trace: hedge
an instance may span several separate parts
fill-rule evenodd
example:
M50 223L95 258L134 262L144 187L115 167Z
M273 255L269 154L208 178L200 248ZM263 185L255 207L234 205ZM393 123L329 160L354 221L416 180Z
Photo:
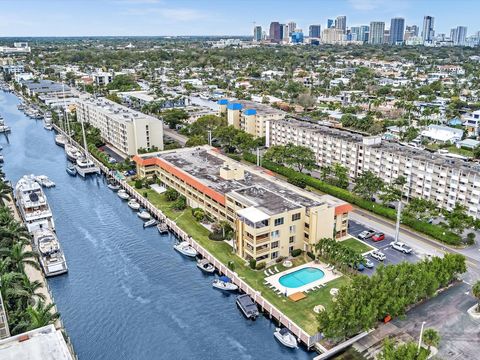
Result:
M347 190L328 184L318 179L278 164L263 159L262 166L267 169L286 177L289 182L297 181L300 179L304 181L306 185L355 205L363 209L367 210L376 214L392 220L396 220L396 210L389 208L377 203L364 199L359 196L352 193ZM402 223L415 230L424 234L432 237L446 244L453 245L459 245L462 241L461 237L457 234L445 229L438 225L426 223L413 218L403 216ZM256 155L249 153L243 153L244 160L256 164Z

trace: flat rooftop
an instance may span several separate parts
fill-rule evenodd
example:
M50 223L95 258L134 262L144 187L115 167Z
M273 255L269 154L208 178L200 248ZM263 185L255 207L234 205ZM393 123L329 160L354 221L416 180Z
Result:
M56 330L53 324L27 332L1 340L0 341L0 359L5 360L18 360L22 359L35 360L74 360L60 330Z
M179 169L216 192L234 198L257 208L270 215L303 207L309 208L322 205L337 206L345 203L341 201L328 196L322 196L307 192L270 175L263 171L236 161L216 152L213 148L202 146L203 147L177 149L153 154L138 155L143 159L158 158ZM220 169L226 165L230 168L241 168L244 172L243 178L238 180L228 180L220 177Z

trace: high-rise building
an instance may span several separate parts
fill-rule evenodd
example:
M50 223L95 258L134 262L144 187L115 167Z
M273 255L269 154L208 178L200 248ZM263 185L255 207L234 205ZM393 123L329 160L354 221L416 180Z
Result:
M410 26L406 26L405 30L404 39L405 41L411 38L419 36L418 35L418 26L416 25L412 25Z
M360 26L351 27L350 31L351 33L351 39L352 41L356 41L367 42L368 38L369 26L364 25Z
M430 16L424 16L423 26L422 31L422 37L423 41L429 43L433 41L434 35L434 17Z
M310 25L309 30L309 37L314 38L320 38L321 36L321 26L319 25Z
M260 42L262 39L262 27L260 26L255 26L254 29L253 41L256 42Z
M288 41L289 37L289 33L288 25L284 24L280 24L280 40L289 42Z
M322 32L322 42L326 44L338 44L343 42L343 39L344 35L342 30L341 29L331 28L327 28L329 29L324 29Z
M456 26L458 27L452 29L451 32L451 40L455 46L464 46L466 42L467 27L463 26Z
M390 32L390 36L389 43L392 45L398 45L403 43L404 39L404 32L405 22L404 18L393 18L391 19Z
M296 27L296 23L292 21L288 23L288 33L289 31L288 35L290 36L294 31L295 33Z
M296 29L291 35L291 43L296 44L303 43L304 39L304 37L303 33L301 29Z
M332 19L327 19L327 29L330 28L332 28L334 24L334 20Z
M342 30L345 35L347 27L346 24L346 16L338 16L335 21L335 28L338 29Z
M271 42L280 42L281 38L281 27L279 22L271 22L270 27L269 38Z
M385 23L383 22L376 21L371 23L370 22L368 43L374 45L376 45L383 44L384 40Z

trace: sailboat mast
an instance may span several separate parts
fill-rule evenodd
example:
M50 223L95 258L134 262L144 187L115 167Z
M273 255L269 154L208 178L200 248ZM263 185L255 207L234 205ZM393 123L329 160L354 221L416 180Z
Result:
M64 127L64 131L65 129L67 133L67 140L68 140L71 134L70 129L68 117L66 102L65 95L65 86L63 82L62 83L63 100L64 104L64 115L66 126L66 130Z

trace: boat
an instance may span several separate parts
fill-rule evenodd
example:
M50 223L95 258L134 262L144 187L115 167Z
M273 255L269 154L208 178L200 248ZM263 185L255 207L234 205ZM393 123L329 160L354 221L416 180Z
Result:
M212 286L217 289L219 289L225 291L236 291L238 288L238 286L232 283L230 278L226 276L221 276L213 281Z
M131 199L130 202L129 200L127 205L131 208L131 209L136 211L140 209L140 205L135 199Z
M276 328L275 332L274 333L274 337L282 344L287 347L292 348L298 348L298 345L297 340L293 334L286 328Z
M36 176L35 179L41 186L48 188L55 187L56 185L55 183L46 176L44 175L38 175L40 176Z
M69 163L66 168L66 172L70 175L72 176L76 176L77 172L77 170L74 164L70 163Z
M238 306L244 315L249 319L255 320L259 315L259 312L257 306L248 294L245 294L237 296L236 301L237 306Z
M99 167L96 166L94 162L85 155L83 155L79 158L77 158L75 167L77 171L77 172L80 176L85 177L90 174L98 174L100 171Z
M127 192L123 189L122 189L117 192L118 197L119 197L123 200L128 200L130 197Z
M66 143L66 139L64 135L62 134L57 134L55 137L55 144L59 146L64 147Z
M215 272L215 267L206 259L202 259L197 261L197 267L203 271L203 272L211 274Z
M33 175L24 175L17 183L14 190L14 196L22 218L29 232L32 233L40 229L50 229L54 230L54 224L53 215L42 188L35 179Z
M39 254L39 258L42 269L46 277L50 277L62 274L67 273L68 269L63 251L61 250L59 242L54 232L49 229L35 231L33 238L33 249Z
M45 129L50 131L53 130L53 126L52 119L51 115L48 114L47 116L46 114L43 120L43 125Z
M3 163L4 161L4 156L0 154L0 163Z
M179 243L178 243L173 246L175 250L188 257L196 257L198 253L197 252L187 241L183 241Z
M108 188L114 191L117 191L121 189L121 186L118 184L114 184L116 183L109 182L107 185Z
M143 227L145 228L157 225L157 221L155 219L151 219L147 221L143 224Z
M65 149L65 153L68 160L73 163L76 163L76 160L82 156L82 153L74 146L70 144L66 143L65 143L64 147Z
M167 234L169 232L167 224L165 222L161 222L157 225L157 229L160 234Z
M138 213L137 212L137 216L143 220L147 220L151 219L151 216L149 212L145 210L143 210Z

